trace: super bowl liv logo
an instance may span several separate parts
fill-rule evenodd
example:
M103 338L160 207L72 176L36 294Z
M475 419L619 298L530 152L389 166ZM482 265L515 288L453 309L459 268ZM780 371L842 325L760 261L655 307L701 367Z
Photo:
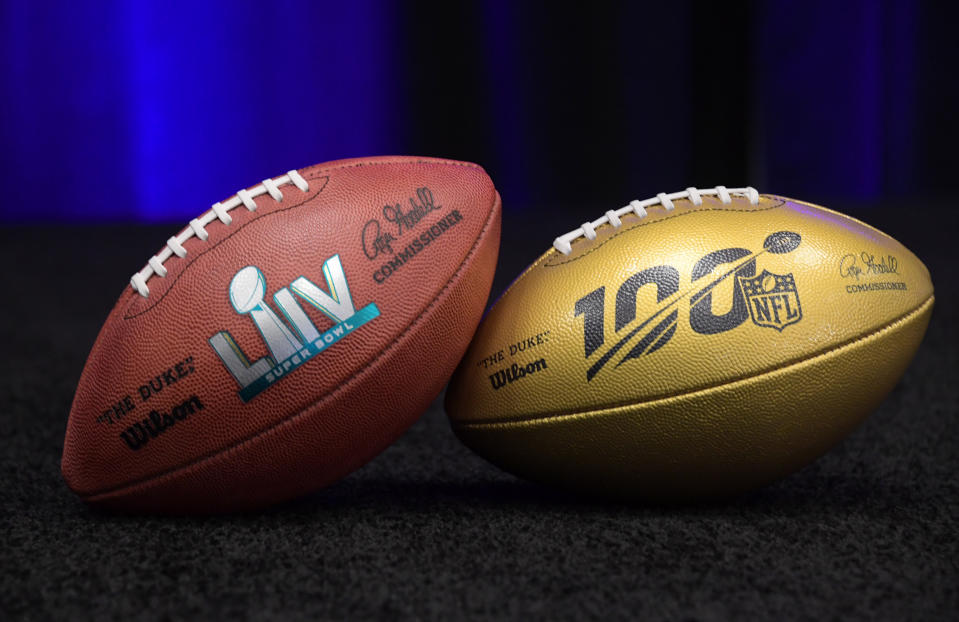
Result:
M239 315L248 315L259 331L271 355L251 363L228 331L220 331L209 339L209 343L240 386L239 397L247 402L289 373L379 315L380 311L374 302L356 311L339 255L335 255L322 264L329 294L302 275L273 295L273 302L288 322L289 326L264 302L266 283L263 273L255 266L246 266L235 274L229 286L229 295L232 306ZM294 296L298 297L326 315L335 323L333 327L321 333L311 321Z

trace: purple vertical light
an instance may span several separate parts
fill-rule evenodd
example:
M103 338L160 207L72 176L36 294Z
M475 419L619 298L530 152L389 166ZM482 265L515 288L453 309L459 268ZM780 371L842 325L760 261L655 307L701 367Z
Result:
M764 185L769 191L810 196L871 200L882 195L886 137L891 127L897 127L901 119L884 117L885 97L890 91L884 88L883 43L883 5L867 0L856 0L845 3L764 3L758 23L757 76L757 97L760 104L758 157L766 179Z
M132 150L135 166L138 212L144 220L183 219L245 186L292 169L330 159L394 151L396 93L392 63L394 59L390 12L374 0L366 0L318 6L311 2L291 1L271 4L268 12L229 3L183 5L179 10L136 3L129 5L124 18L131 59L127 66L134 123Z
M183 221L245 186L293 168L325 160L401 150L396 132L402 110L394 10L389 3L373 0L323 4L300 0L288 0L266 4L173 1L162 3L127 3L92 6L76 4L54 11L31 2L4 3L0 25L5 61L0 80L4 110L0 124L4 186L16 189L4 200L1 215L4 220L43 219L89 220L124 219Z
M134 214L126 153L126 92L116 79L116 60L121 56L116 28L105 26L95 11L77 4L52 9L44 3L10 2L0 4L0 36L4 59L0 71L0 180L5 192L0 205L0 220L15 221L76 219L82 216L83 220L126 219Z
M884 193L891 195L914 195L924 190L915 186L917 150L916 132L917 128L916 110L917 106L918 68L917 39L919 35L918 28L917 3L904 0L884 3L881 53L882 61L883 99L885 106L882 112L883 118L885 156L883 164Z
M484 58L486 104L494 130L488 139L492 144L490 150L496 157L496 180L502 194L509 197L509 206L528 206L531 197L529 183L533 173L530 169L530 138L527 134L528 84L524 78L524 54L517 48L523 40L518 4L506 0L491 0L482 4L482 39L484 46Z

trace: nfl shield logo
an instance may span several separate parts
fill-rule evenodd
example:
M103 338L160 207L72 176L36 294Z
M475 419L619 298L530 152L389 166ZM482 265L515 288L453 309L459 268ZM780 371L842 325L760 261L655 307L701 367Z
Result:
M802 318L802 311L793 274L780 275L764 270L761 274L753 278L737 277L748 304L752 320L758 326L772 327L779 331L792 324L799 322Z

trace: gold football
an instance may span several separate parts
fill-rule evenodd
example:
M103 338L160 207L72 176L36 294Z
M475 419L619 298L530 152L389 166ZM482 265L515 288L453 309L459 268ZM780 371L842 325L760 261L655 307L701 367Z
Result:
M445 404L454 432L474 451L507 471L540 482L592 493L645 498L692 498L730 494L755 488L799 470L845 437L877 407L902 376L923 338L935 300L929 272L917 257L897 241L863 222L817 205L742 188L717 187L666 194L611 210L561 237L513 283L488 313L451 381Z

